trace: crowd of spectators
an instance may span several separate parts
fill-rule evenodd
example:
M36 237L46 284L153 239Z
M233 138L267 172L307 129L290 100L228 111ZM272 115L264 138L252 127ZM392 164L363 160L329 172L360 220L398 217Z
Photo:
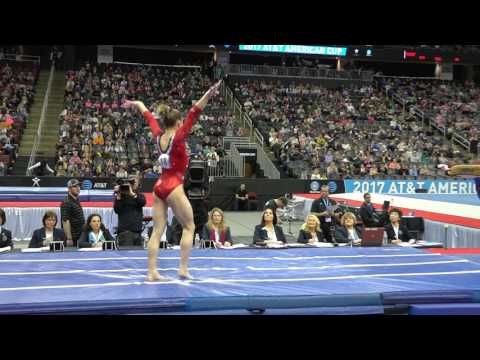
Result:
M11 167L15 161L21 136L26 125L30 107L33 102L35 94L35 85L38 75L38 66L32 63L5 61L0 62L0 63L0 160L0 176L8 174Z
M478 140L480 124L480 107L478 106L480 99L480 89L472 82L459 83L450 81L428 80L400 79L394 79L390 78L381 80L382 86L394 92L406 101L407 107L414 106L425 113L425 115L433 119L436 125L440 128L445 129L448 138L450 139L454 133L459 134L469 141Z
M152 134L140 113L121 107L124 99L134 99L143 101L154 114L158 104L167 104L179 110L185 115L192 105L211 84L210 78L197 68L179 67L155 67L139 65L104 64L93 64L87 63L78 70L66 72L65 107L60 116L60 126L55 169L57 176L87 177L91 176L124 177L142 172L148 177L156 177L162 171L156 161L158 154ZM226 110L226 105L222 97L216 97L200 117L199 122L194 126L188 143L191 157L195 159L217 161L225 154L221 144L223 136L234 136L239 134L240 129L235 128L232 113Z
M443 171L436 168L438 164L459 160L463 152L444 137L425 126L412 114L403 112L403 108L387 98L383 89L378 89L372 84L331 89L311 84L283 84L278 81L249 81L233 84L235 94L242 104L272 150L282 170L292 177L309 178L313 175L317 178L420 178L445 175Z

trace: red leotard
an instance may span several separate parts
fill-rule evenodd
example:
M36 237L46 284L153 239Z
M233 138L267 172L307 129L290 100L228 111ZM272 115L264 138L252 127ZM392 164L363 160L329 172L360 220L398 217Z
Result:
M162 169L162 173L154 187L154 192L160 199L165 200L176 187L183 184L184 174L188 167L189 158L186 149L185 141L189 134L194 124L202 111L199 107L193 106L190 110L182 126L175 133L172 144L171 143L172 149L170 155L171 169ZM160 137L163 133L156 120L150 112L146 110L143 114L151 129L154 137Z

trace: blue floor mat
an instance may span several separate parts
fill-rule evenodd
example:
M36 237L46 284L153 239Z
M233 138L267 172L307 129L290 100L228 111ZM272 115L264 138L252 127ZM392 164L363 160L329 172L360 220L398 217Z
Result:
M467 304L438 304L416 305L412 305L409 312L410 315L480 315L480 303Z
M134 308L138 311L201 311L255 308L282 309L329 307L380 306L384 303L407 302L441 302L461 298L463 302L474 302L480 289L480 264L461 257L427 253L417 249L388 247L382 248L352 248L265 250L193 250L189 269L196 280L191 282L176 280L179 258L179 251L161 251L158 266L161 272L175 280L165 283L145 283L145 277L147 264L146 251L40 253L36 254L1 254L0 259L0 313L55 312L127 312Z

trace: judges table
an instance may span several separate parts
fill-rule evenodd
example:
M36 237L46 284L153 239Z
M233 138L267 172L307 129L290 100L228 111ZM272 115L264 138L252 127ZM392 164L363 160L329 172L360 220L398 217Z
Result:
M320 243L317 245L294 243L289 243L289 244L270 246L235 244L232 246L227 248L223 247L217 248L211 247L207 247L207 249L224 251L235 250L250 250L254 249L263 250L282 250L286 249L327 248L345 247L346 248L352 247L357 248L361 248L361 246L352 246L346 243L338 244L324 243ZM78 249L74 247L66 247L61 251L56 252L90 252L113 251L138 250L144 248L139 246L126 246L124 247L120 247L116 249L102 249L86 248ZM429 242L421 241L414 244L403 243L403 246L388 244L379 247L389 248L410 247L419 249L432 248L444 248L443 244L439 242ZM37 252L54 252L48 248L30 249L21 249L15 248L10 250L4 249L0 249L0 253ZM168 245L167 247L161 248L167 250L179 250L181 246L174 246Z
M6 216L6 223L4 227L12 232L13 241L30 240L34 230L43 227L42 218L46 211L54 211L57 215L58 219L57 228L61 227L60 222L61 216L59 207L54 207L50 208L46 207L32 208L4 208ZM113 208L84 207L83 209L86 220L90 214L97 213L102 217L102 221L112 234L115 234L115 229L118 225L118 215L114 212ZM143 212L144 216L151 216L152 212L152 208L144 207ZM173 212L169 207L168 212L168 222L170 225L173 218Z

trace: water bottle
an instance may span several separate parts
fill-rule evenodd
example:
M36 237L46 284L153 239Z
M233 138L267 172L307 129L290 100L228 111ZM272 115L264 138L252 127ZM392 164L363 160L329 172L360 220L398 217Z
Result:
M144 249L147 249L148 247L149 237L147 233L146 233L141 237L143 237L143 241Z
M196 233L195 236L195 245L197 248L201 248L200 239L199 233Z

